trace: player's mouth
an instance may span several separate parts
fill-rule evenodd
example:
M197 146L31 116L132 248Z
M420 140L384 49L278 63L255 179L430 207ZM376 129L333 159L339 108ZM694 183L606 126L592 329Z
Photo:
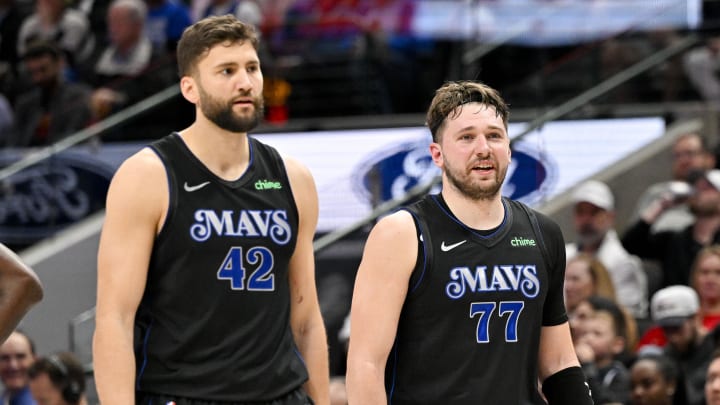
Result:
M244 97L233 100L233 105L238 105L247 106L254 105L253 100L254 102L253 98L249 97Z
M471 169L473 171L480 171L485 172L494 170L494 166L492 163L488 162L481 162L472 166Z

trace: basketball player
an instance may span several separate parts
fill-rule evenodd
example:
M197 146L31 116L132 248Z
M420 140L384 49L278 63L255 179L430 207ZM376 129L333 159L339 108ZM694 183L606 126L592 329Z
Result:
M43 288L35 272L28 266L10 249L4 245L0 243L0 343L4 342L31 308L43 299Z
M559 227L548 218L519 203L501 197L500 190L512 157L507 129L508 107L496 91L478 82L449 82L437 91L426 117L434 141L429 148L434 163L442 169L442 193L425 197L416 204L381 219L369 235L356 280L352 304L347 380L349 402L354 405L373 404L544 404L538 389L538 380L550 405L593 404L572 344L562 296L565 260L564 243Z
M228 15L205 18L185 30L177 50L182 95L196 106L196 119L190 127L156 141L124 162L112 180L107 199L106 216L99 249L97 324L94 340L94 360L99 396L103 404L203 404L221 402L283 405L328 404L328 356L325 331L319 309L315 285L312 240L317 222L318 204L315 183L305 166L246 135L263 118L263 78L257 53L258 39L253 28Z

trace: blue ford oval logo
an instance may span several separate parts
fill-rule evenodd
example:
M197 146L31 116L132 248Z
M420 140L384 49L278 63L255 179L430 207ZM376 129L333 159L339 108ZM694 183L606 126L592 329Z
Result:
M93 155L75 152L64 152L50 159L27 168L0 182L0 241L15 244L32 244L104 208L106 195L114 169ZM20 156L10 153L3 153L0 157L0 164L4 167L18 160Z
M391 148L385 148L383 152L360 163L354 172L356 173L354 180L355 188L363 197L374 205L401 197L416 185L426 183L440 173L440 169L435 166L429 154L429 140L403 143ZM513 146L512 159L502 191L505 196L531 205L541 200L551 191L557 181L557 166L551 158L527 144L516 142Z

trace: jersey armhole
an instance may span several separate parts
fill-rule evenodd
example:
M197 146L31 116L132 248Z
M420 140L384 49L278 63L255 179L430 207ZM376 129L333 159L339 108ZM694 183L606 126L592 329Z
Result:
M168 203L166 215L160 228L155 238L156 240L161 238L164 234L167 225L175 214L178 202L177 193L178 195L177 184L175 174L170 168L170 164L167 156L161 148L154 144L151 144L147 147L156 154L162 163L166 174L168 191Z
M408 288L408 294L415 294L419 292L423 280L432 266L432 246L430 233L425 224L412 210L407 210L411 215L415 224L418 243L418 251L415 266L410 276Z
M552 269L551 265L550 256L538 221L537 216L531 209L524 204L520 203L519 205L522 207L529 219L534 232L537 238L539 247L546 267L548 270Z

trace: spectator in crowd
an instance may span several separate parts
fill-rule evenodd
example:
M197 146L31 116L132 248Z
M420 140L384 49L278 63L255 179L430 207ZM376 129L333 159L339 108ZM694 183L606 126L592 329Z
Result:
M704 39L703 44L685 53L683 60L683 67L688 80L703 100L712 103L720 103L720 79L717 74L720 68L720 36L713 34Z
M691 273L691 285L698 294L699 300L699 314L703 327L709 331L713 330L720 322L720 245L712 245L702 249L698 254L693 265ZM648 329L641 338L638 344L638 350L647 345L664 346L667 340L661 327L655 326Z
M653 234L651 230L652 225L667 206L661 201L657 200L649 205L642 213L639 219L627 228L622 239L622 244L628 251L645 259L659 260L662 274L661 286L666 286L678 284L689 285L690 279L690 270L693 262L698 253L703 247L720 241L720 237L717 233L720 228L720 170L713 169L699 176L692 184L694 191L688 199L688 206L695 219L693 223L678 231L671 230L658 232Z
M71 7L66 0L36 0L35 12L23 21L19 34L17 46L20 55L26 54L30 43L41 40L55 42L64 53L70 69L74 69L87 61L93 51L95 44L95 39L90 27L89 21L84 13Z
M85 85L66 81L62 74L63 60L63 53L51 42L39 42L31 45L23 56L24 67L30 74L33 87L19 96L15 108L15 131L10 137L3 140L8 146L24 147L46 145L57 141L89 125L91 115L89 106L90 88Z
M16 0L0 0L0 80L6 75L16 76L16 69L19 59L19 55L17 49L19 32L22 23L26 16L25 12L17 5Z
M594 309L593 315L587 320L586 327L583 335L574 346L591 389L595 405L628 402L630 395L630 377L628 369L625 365L627 337L626 316L620 307L612 300L601 297L591 297L589 300Z
M643 319L647 317L647 276L642 266L640 259L630 254L623 248L613 227L615 218L614 205L614 197L610 189L605 183L594 180L588 180L575 189L572 195L574 203L574 226L578 241L566 245L567 258L571 258L579 252L584 252L594 256L605 265L612 279L618 302L630 311L633 316L638 319Z
M242 21L250 24L254 26L259 30L263 21L263 13L261 8L256 0L200 0L193 3L193 7L201 7L200 18L207 17L213 15L221 15L232 14Z
M146 23L146 31L149 38L153 45L156 49L163 50L169 54L174 54L178 42L185 28L191 24L190 12L187 6L182 2L174 0L145 0L148 7L148 15Z
M87 399L85 394L86 382L84 368L77 358L71 352L62 352L45 357L39 357L28 370L30 391L38 405L87 405Z
M654 201L660 199L666 207L652 225L651 229L653 233L663 230L680 230L692 223L694 219L686 203L687 199L692 191L691 184L699 173L715 168L716 160L704 137L696 132L688 132L678 136L672 145L671 180L657 183L650 186L641 196L638 200L636 212L637 218Z
M664 355L660 353L650 353L639 357L633 364L630 369L631 391L631 399L628 405L688 405L681 390L678 389L679 379L679 372L674 362Z
M145 23L147 16L147 5L141 0L114 0L108 8L107 23L111 43L93 60L92 71L84 74L86 81L95 88L90 99L94 120L101 120L111 113L140 101L164 89L177 81L174 65L162 50L155 48L145 33ZM154 116L154 121L159 118Z
M616 300L615 290L610 276L607 269L599 260L588 254L580 253L568 260L566 267L564 286L564 299L566 308L568 313L572 313L576 308L578 304L591 296L596 295Z
M2 403L10 405L36 405L30 392L28 371L36 358L35 346L32 340L24 333L16 330L7 339L0 347L0 380L4 388L2 396Z
M720 349L716 349L713 353L711 360L707 370L705 388L706 405L720 405Z
M0 134L6 134L11 133L14 127L14 115L11 104L4 94L0 93Z
M651 308L653 321L662 328L667 338L667 343L663 348L663 353L673 360L680 371L684 381L677 387L684 390L689 405L704 405L704 394L705 376L711 355L717 345L717 337L719 329L715 329L709 333L702 325L698 315L699 307L699 300L695 290L688 286L682 285L675 285L658 290L652 297Z

